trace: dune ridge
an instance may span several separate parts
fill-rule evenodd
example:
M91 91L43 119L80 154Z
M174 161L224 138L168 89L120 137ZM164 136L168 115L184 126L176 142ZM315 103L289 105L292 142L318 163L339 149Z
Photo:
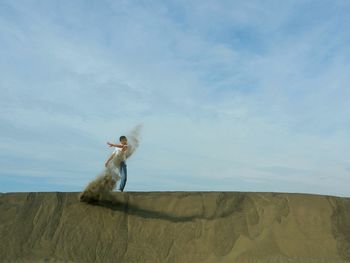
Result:
M243 262L282 262L299 263L326 262L337 263L350 262L350 198L304 194L279 193L229 192L130 192L106 194L100 202L92 204L78 202L79 193L51 192L9 193L0 194L0 235L2 239L0 243L0 254L1 262Z

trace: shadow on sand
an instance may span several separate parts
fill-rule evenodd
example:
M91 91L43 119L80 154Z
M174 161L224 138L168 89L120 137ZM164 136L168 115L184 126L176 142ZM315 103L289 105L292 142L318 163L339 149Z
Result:
M123 201L118 200L115 196L111 195L104 196L102 200L89 203L92 205L103 207L110 209L114 211L118 211L144 218L149 219L156 219L167 220L173 222L183 222L192 221L198 219L211 220L217 218L222 218L230 216L234 213L237 213L243 215L245 208L252 209L252 203L245 195L241 194L237 194L234 196L228 194L222 193L218 201L215 208L208 214L209 210L205 212L204 203L201 212L196 212L192 215L178 215L165 212L147 209L141 207L133 204L129 203L129 199L128 195L125 196L125 200Z
M149 219L158 219L165 220L173 222L183 222L192 221L195 219L200 219L205 217L200 214L191 215L187 216L180 216L164 212L147 209L131 204L127 200L122 202L123 201L117 200L114 196L110 196L102 200L90 203L90 205L93 205L110 209L114 211L118 211L144 218Z

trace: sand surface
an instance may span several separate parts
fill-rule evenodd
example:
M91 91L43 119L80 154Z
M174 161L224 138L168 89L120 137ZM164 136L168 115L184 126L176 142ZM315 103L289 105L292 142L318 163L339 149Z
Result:
M92 205L78 201L78 193L49 192L51 193L14 193L0 194L0 262L167 262L258 262L284 262L288 263L317 262L350 262L350 198L342 198L326 196L298 194L221 192L134 192L114 193L98 203Z

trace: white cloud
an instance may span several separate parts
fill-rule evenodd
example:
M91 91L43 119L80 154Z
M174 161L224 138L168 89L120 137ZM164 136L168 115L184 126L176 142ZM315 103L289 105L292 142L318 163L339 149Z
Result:
M280 4L272 0L262 6L260 2L238 3L156 3L135 5L127 1L84 5L78 2L59 4L44 2L40 4L8 2L1 4L11 17L0 11L1 74L0 147L2 154L9 157L3 162L0 175L10 173L30 176L47 172L47 177L59 183L59 176L71 177L75 185L85 182L99 171L108 152L105 141L114 139L141 121L145 126L143 141L139 152L130 163L134 183L129 189L142 189L145 175L153 184L154 189L180 190L185 184L190 189L228 189L231 183L239 182L235 189L251 189L248 182L257 182L256 190L283 191L305 191L314 181L315 187L312 191L323 193L350 194L343 186L349 182L349 110L347 106L350 95L347 87L349 66L348 33L338 26L349 18L335 15L344 2L337 2L331 10L325 9L326 4L311 3L328 19L321 21L307 10L308 6L299 1ZM329 188L329 178L333 178L336 183ZM22 161L14 166L16 157Z

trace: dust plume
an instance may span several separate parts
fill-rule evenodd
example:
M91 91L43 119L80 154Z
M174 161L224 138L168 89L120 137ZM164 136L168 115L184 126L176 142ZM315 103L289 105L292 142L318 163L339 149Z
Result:
M109 163L107 167L92 181L91 181L80 195L80 201L88 202L101 200L105 196L113 191L119 179L120 179L119 172L120 163L122 162L123 158L122 154L117 154ZM125 153L126 159L130 158L138 147L140 139L140 132L142 128L142 125L138 125L127 134L128 142L128 147Z

